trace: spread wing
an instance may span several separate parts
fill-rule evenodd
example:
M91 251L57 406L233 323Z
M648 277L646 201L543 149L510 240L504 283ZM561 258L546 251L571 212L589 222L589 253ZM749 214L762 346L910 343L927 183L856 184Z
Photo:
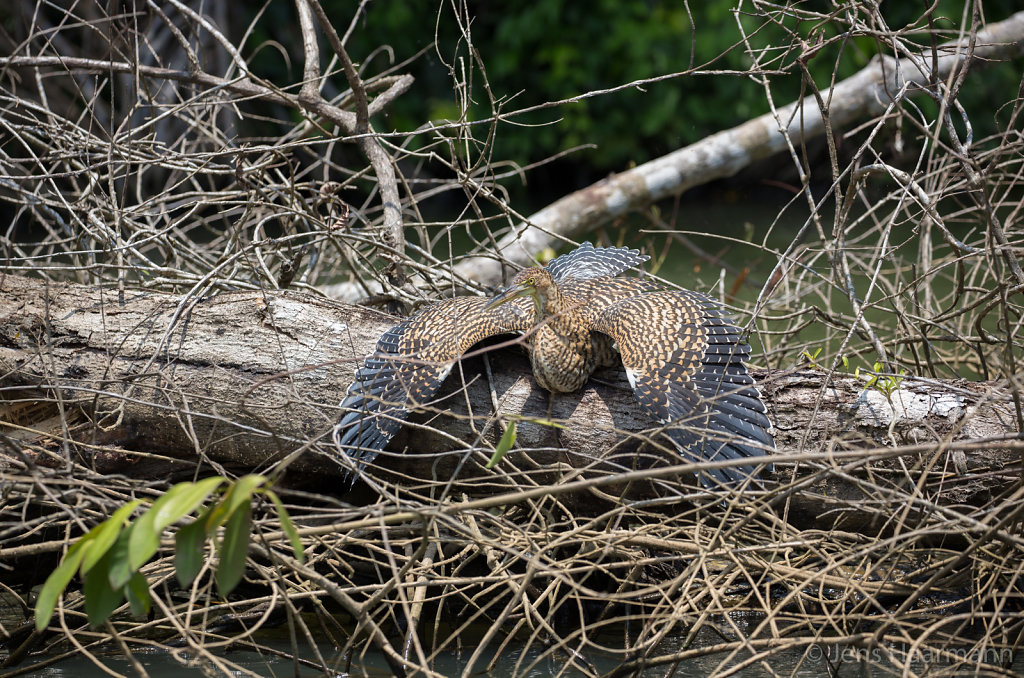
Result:
M739 332L710 298L695 292L664 290L642 294L615 302L599 312L593 329L608 334L617 342L627 375L642 408L658 423L672 424L665 431L683 453L695 461L762 457L774 444L768 430L770 426L765 407L744 363L749 358L750 348L742 339ZM707 486L717 483L735 486L754 474L756 466L751 465L707 470L701 481Z
M344 413L333 432L335 444L344 456L355 461L359 468L372 461L398 430L411 408L429 403L459 357L476 343L495 334L528 330L532 324L532 311L529 300L517 300L494 309L485 309L489 299L474 297L455 297L429 306L384 333L379 340L375 352L366 358L341 404Z
M573 251L552 260L545 267L557 283L570 278L587 279L602 277L612 277L637 266L649 260L649 256L640 254L638 250L625 247L611 248L596 248L589 242L585 242Z

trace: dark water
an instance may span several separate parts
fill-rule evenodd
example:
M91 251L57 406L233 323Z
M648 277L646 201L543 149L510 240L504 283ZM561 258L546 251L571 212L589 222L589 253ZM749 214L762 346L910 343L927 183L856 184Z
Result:
M685 678L707 676L728 671L741 664L747 664L730 675L747 678L775 675L809 678L832 675L836 678L899 675L903 667L892 664L889 658L894 655L902 660L910 648L866 648L847 646L814 645L776 652L762 661L751 663L749 652L741 651L732 656L722 653L690 659L675 665L669 664L647 668L638 675ZM212 663L182 654L174 656L161 651L136 651L134 656L151 678L218 675L299 676L324 676L323 670L308 665L297 668L293 662L282 657L235 650L220 655L232 666L228 674L221 673ZM465 647L461 656L447 655L438 658L430 668L444 676L484 676L496 678L535 678L559 675L583 676L589 673L571 668L571 659L566 656L535 662L538 653L526 652L513 644L488 670L494 654L485 652L468 675L466 662L475 648ZM925 649L912 654L909 669L916 675L927 675L933 672L948 676L991 675L974 671L967 663L953 670L949 661L954 657L969 661L979 660L995 666L1004 666L1009 675L1024 675L1024 657L1014 658L1010 650L991 649L979 651L966 646L962 648L947 648L942 655ZM121 656L101 656L106 671L81 656L21 675L60 678L101 678L113 672L128 676L138 675L128 660ZM369 654L348 663L325 644L318 649L328 664L329 674L373 677L393 675L380 655ZM619 665L613 660L587 655L579 659L598 675L612 671ZM705 634L687 649L710 645L722 639ZM682 638L671 638L663 646L660 652L669 653L678 650ZM271 647L290 654L290 647L282 641L265 643ZM308 659L313 657L308 647L299 653Z

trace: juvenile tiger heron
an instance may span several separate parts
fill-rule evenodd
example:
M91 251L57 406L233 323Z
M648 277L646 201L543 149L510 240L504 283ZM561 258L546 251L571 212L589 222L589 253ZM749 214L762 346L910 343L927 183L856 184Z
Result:
M528 333L531 363L536 382L549 391L570 392L579 389L597 367L615 364L614 343L640 406L652 420L661 424L675 445L692 461L750 458L757 463L774 446L765 407L745 365L751 349L712 298L696 292L664 289L649 279L615 277L650 259L630 248L598 248L586 242L576 250L552 260L547 266L524 269L495 298L459 297L434 303L387 331L357 373L341 407L346 411L334 431L335 444L360 467L372 461L397 431L411 408L429 403L459 357L479 341L502 333ZM705 485L736 486L755 474L758 466L753 464L708 470L700 478Z

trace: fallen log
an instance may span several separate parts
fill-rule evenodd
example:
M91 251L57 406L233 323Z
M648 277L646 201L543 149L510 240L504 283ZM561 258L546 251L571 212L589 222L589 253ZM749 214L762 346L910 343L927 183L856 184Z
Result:
M261 471L298 451L290 470L339 478L346 470L332 459L330 431L353 372L396 317L294 291L237 291L202 297L49 282L10 275L0 278L0 393L7 423L0 432L24 444L36 461L61 458L66 428L71 450L101 472L146 473L136 452ZM757 372L777 432L776 480L817 496L815 514L826 504L844 512L864 499L865 489L856 478L871 477L872 487L915 484L926 474L929 492L955 503L975 501L1017 477L1022 445L1012 397L994 383L905 378L889 396L851 377L831 377L816 370L796 369L785 372ZM621 369L599 372L581 392L551 396L533 383L527 357L514 346L477 352L453 371L434 408L414 415L374 466L401 478L447 482L457 476L476 492L497 491L479 478L495 478L482 468L507 422L517 420L517 451L508 463L532 483L557 483L594 473L649 467L634 461L672 453L639 433L652 428L641 415ZM613 496L623 491L621 484L598 484L597 490ZM659 482L687 475L671 466Z

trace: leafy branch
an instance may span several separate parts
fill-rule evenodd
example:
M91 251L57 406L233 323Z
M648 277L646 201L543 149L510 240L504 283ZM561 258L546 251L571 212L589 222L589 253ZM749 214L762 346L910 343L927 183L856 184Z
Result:
M151 600L148 583L140 569L159 551L162 531L187 516L198 513L194 521L178 530L175 536L175 573L181 587L189 586L202 569L205 542L223 529L218 546L215 579L219 593L224 597L238 585L244 572L252 521L252 498L261 493L274 503L283 532L287 535L296 560L304 561L304 551L298 534L280 498L266 484L268 478L258 475L246 475L233 482L220 477L176 484L132 522L129 517L144 502L135 499L122 507L75 542L42 586L35 607L36 628L41 631L48 626L61 596L77 571L82 578L86 613L90 624L96 626L104 622L126 599L134 616L148 615ZM218 493L219 497L204 507L208 499Z

